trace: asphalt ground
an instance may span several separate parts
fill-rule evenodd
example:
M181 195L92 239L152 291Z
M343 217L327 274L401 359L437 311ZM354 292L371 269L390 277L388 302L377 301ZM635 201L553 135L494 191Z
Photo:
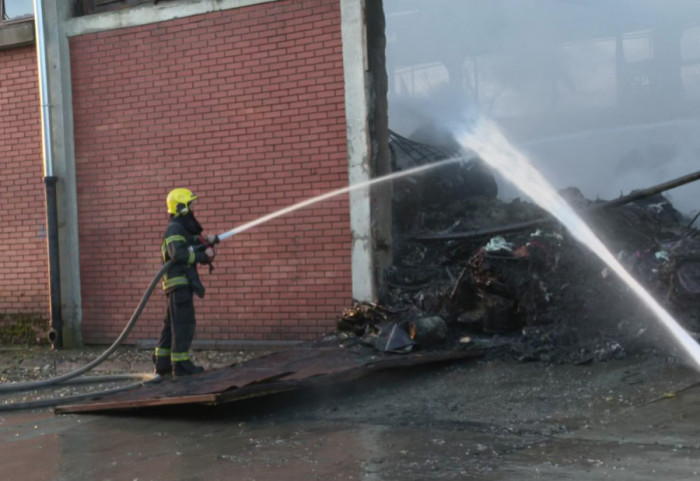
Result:
M697 429L700 418L700 374L674 359L661 356L628 356L622 360L576 365L486 359L376 373L354 381L232 403L223 406L158 409L112 415L55 415L48 409L2 413L0 420L0 462L6 479L41 480L367 480L481 479L496 480L686 480L700 477L700 436ZM129 350L113 359L115 369L130 358L128 369L138 371L150 366L149 351ZM44 371L47 356L15 352L29 372ZM218 352L210 359L229 363L234 357L257 356L261 353ZM83 352L71 359L63 352L56 367L83 360ZM203 364L209 353L196 352Z

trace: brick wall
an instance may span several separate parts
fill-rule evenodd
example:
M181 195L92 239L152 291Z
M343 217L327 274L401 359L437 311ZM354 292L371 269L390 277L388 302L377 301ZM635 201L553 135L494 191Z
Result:
M159 265L160 240L167 221L164 199L171 187L189 187L201 198L195 209L207 232L219 233L296 202L348 184L339 1L335 0L287 0L142 26L75 37L70 41L74 99L84 341L109 342L120 332ZM278 219L231 238L219 246L214 273L199 269L208 288L205 300L197 300L197 339L309 339L333 329L336 315L351 302L350 234L348 198L344 196ZM157 338L166 301L159 287L130 338Z
M0 258L0 313L30 313L48 316L48 291L47 246L45 230L45 202L41 145L40 105L37 78L36 52L33 46L0 51L0 157L3 165L0 183L0 240L4 253Z

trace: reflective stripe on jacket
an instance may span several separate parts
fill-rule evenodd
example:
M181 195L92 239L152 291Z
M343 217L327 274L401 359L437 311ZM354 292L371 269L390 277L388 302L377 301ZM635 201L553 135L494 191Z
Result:
M175 217L169 223L163 238L161 246L162 257L164 263L172 259L173 263L164 276L162 282L164 291L169 292L178 287L185 286L191 286L193 278L199 280L196 270L196 264L204 262L207 258L203 251L196 248L200 246L199 241L191 234L187 230L180 222L179 218Z

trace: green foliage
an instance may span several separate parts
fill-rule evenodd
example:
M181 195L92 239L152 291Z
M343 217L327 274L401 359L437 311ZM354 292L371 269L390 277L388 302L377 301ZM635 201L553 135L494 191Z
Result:
M13 313L0 314L0 344L5 345L43 345L48 344L47 334L48 330L48 320L43 316L37 314Z

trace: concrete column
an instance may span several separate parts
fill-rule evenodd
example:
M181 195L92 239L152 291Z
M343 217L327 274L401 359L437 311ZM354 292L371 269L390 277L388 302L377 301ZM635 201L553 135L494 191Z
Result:
M340 0L341 8L345 94L348 148L349 180L351 185L367 181L390 171L390 161L388 149L388 126L386 100L387 86L384 53L384 26L382 2L373 0L366 14L365 0ZM390 182L371 189L360 189L350 193L350 212L352 236L352 272L353 298L358 301L376 301L379 296L380 272L391 259L390 239L391 219L391 189ZM371 36L368 41L368 30Z
M365 80L368 67L366 28L364 14L365 0L340 0L341 10L343 53L348 150L349 180L350 185L363 182L371 179L371 151L368 121L369 111L369 100ZM369 190L361 189L350 192L350 216L352 236L352 282L353 298L358 301L371 301L375 299L374 269L372 255L371 210Z
M388 80L386 56L386 25L384 13L383 0L373 0L366 5L368 72L366 83L369 93L369 128L371 152L371 176L374 178L388 175L392 173L391 156L389 145L389 131ZM383 271L393 262L392 213L393 183L389 181L378 184L370 190L373 267L375 282L375 297L382 298L384 293Z
M71 14L71 2L43 1L48 67L49 100L52 132L52 146L54 165L54 175L58 178L57 190L58 223L60 258L61 302L63 325L63 345L67 348L79 347L82 343L81 326L82 320L78 239L77 193L76 184L74 131L73 126L72 93L68 37L65 33L64 27Z

